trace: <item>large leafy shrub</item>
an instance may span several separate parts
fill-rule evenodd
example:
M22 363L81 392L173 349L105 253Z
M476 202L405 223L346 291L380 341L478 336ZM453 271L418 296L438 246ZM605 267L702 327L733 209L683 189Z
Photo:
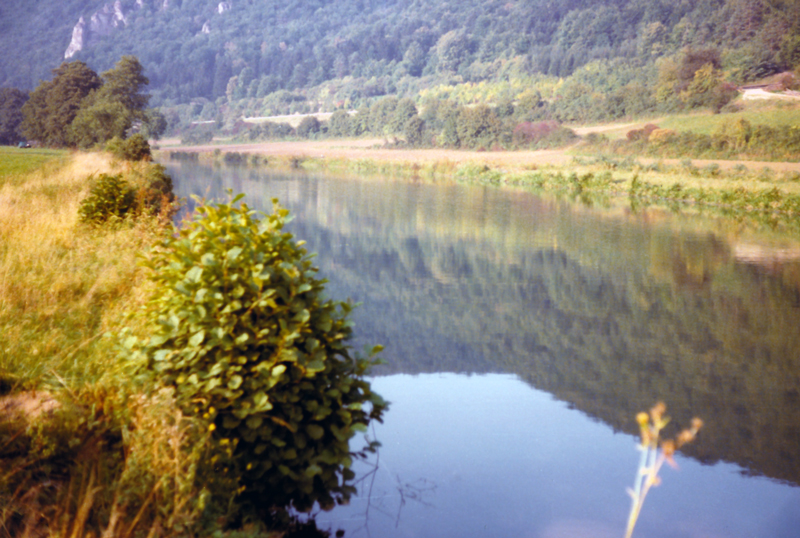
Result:
M146 263L158 290L148 307L153 322L153 335L137 352L143 354L150 371L155 372L165 385L174 387L177 399L186 414L205 418L216 439L221 461L233 462L231 468L219 469L239 477L244 496L264 507L292 505L302 511L310 509L316 500L324 509L348 498L355 489L347 482L353 478L349 440L374 419L380 420L387 405L363 377L374 359L352 356L346 341L350 338L349 305L324 298L324 281L318 278L305 249L282 229L288 212L275 204L274 213L266 215L251 210L236 197L228 204L200 206L193 220L178 235L165 240ZM374 443L364 448L373 451Z

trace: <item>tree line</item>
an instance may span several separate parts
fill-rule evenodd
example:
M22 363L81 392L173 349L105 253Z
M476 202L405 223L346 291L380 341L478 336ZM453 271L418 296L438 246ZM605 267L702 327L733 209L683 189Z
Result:
M144 137L158 138L166 128L166 120L158 111L147 108L150 96L142 92L149 81L139 60L133 56L123 56L113 68L99 75L82 61L65 62L53 71L53 79L41 82L29 95L15 88L4 88L0 93L0 143L11 144L24 139L35 141L49 147L72 147L89 148L116 139L123 140L137 133Z
M564 79L592 62L619 60L638 71L679 55L683 50L713 47L720 51L723 71L734 82L754 79L796 67L800 58L800 3L788 0L703 0L696 2L671 2L667 0L533 0L526 2L466 0L456 3L439 0L358 0L274 1L238 0L221 14L216 1L188 0L166 2L121 0L129 22L95 44L87 46L74 57L92 66L109 69L120 55L135 54L147 68L153 87L153 104L168 106L218 100L230 104L249 99L265 99L280 91L301 92L310 102L318 102L329 89L356 108L361 100L392 94L409 96L409 92L445 84L497 81L513 76L540 74ZM0 60L0 85L29 89L54 58L62 57L72 31L63 18L88 17L107 0L66 0L59 10L40 0L31 3L9 0L14 15L1 24L0 43L17 54ZM53 28L59 37L31 52L18 46Z

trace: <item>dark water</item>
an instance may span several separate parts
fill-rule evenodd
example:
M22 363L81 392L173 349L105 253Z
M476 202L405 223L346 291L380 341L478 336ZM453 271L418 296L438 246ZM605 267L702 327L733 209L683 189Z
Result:
M661 210L633 212L623 207L595 209L521 192L451 184L277 175L251 170L175 165L170 168L181 196L224 197L225 189L247 193L248 204L269 211L273 196L292 211L291 231L313 251L332 297L364 303L355 312L357 346L381 343L388 364L375 371L374 387L392 403L384 424L373 432L383 444L377 469L360 468L359 496L351 504L317 516L321 526L346 530L345 536L398 537L622 537L638 460L635 414L662 399L678 427L699 415L707 423L697 440L676 458L679 468L662 470L663 484L650 492L637 526L635 537L792 538L800 536L800 269L800 239L690 215L677 217Z

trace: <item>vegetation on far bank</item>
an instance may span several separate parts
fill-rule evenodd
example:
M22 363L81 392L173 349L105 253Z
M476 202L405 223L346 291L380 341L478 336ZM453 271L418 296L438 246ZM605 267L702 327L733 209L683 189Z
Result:
M508 161L493 159L493 152L466 152L470 158L456 161L443 151L438 158L415 159L415 149L406 149L396 153L404 158L383 160L368 149L348 151L349 157L314 157L299 144L296 150L286 147L283 155L263 155L256 152L243 153L225 150L224 144L212 151L193 152L176 150L159 152L162 158L180 162L269 168L429 179L521 187L563 195L588 203L597 203L610 196L627 196L635 206L654 204L678 208L699 207L737 218L746 218L773 225L787 226L796 230L800 224L800 171L783 171L765 166L726 163L725 168L714 162L698 165L690 158L662 160L658 158L638 158L620 150L631 142L621 139L616 145L608 143L578 146L562 164L540 164L510 161L517 153L503 153L511 156ZM616 150L597 153L598 148Z

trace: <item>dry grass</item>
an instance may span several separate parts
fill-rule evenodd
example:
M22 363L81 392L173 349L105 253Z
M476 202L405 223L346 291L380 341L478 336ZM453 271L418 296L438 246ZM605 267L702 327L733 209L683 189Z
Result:
M206 432L197 422L182 416L168 390L145 394L140 382L131 375L132 365L120 359L115 349L117 338L104 338L104 333L119 333L123 324L141 332L137 318L128 315L146 302L149 285L136 258L171 228L154 216L97 227L79 223L78 207L90 189L90 175L123 173L135 179L148 164L119 164L104 154L73 154L56 166L45 166L0 184L0 391L12 393L0 398L0 535L79 537L165 536L196 519L207 494L197 490L195 478L206 446Z
M42 377L56 371L63 379L96 378L101 372L91 373L98 366L87 359L99 343L100 336L118 321L123 311L143 296L137 287L142 279L136 263L136 255L154 241L160 231L152 218L110 229L93 229L78 222L78 205L89 190L91 174L117 172L121 167L104 154L77 154L56 169L42 169L27 176L24 181L7 182L0 187L0 373L24 379L36 388Z

